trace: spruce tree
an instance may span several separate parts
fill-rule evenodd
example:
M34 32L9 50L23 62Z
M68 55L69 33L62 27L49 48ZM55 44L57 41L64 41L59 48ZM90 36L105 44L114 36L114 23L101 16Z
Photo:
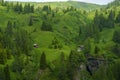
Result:
M116 23L120 23L120 11L116 18Z
M115 27L114 26L114 19L115 13L111 10L109 14L108 18L107 22L108 20L107 24L108 22L108 27L111 28Z
M9 66L8 65L4 67L5 80L11 80L10 77L10 73Z
M32 26L33 25L33 21L32 17L30 17L29 24L29 26Z
M47 67L46 60L46 56L44 52L41 54L40 61L40 69L45 70Z
M6 31L7 35L11 35L10 36L13 34L12 23L11 21L8 21Z
M99 54L97 53L101 50L97 47L99 46L95 46L95 48L94 53L97 54Z
M116 43L120 44L120 30L115 30L117 31L114 31L113 37L113 41Z

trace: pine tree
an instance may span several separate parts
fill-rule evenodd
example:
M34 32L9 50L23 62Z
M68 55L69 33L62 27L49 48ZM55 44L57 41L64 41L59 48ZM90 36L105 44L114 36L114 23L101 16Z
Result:
M116 18L116 23L120 23L120 11Z
M83 52L86 54L90 54L91 50L91 43L89 38L85 40L87 41L84 42L84 47L85 47Z
M113 37L113 41L116 43L120 44L120 30L115 30L117 31L114 31Z
M75 76L78 70L79 66L80 59L80 55L76 52L72 50L70 53L68 60L68 68L67 73L69 77L70 80L74 80L74 76Z
M45 70L47 67L46 60L46 56L44 52L41 54L40 61L40 69Z
M111 10L109 14L108 18L107 22L108 20L108 26L109 28L113 28L114 26L114 19L115 13Z
M97 53L101 50L97 47L99 46L95 46L95 50L94 53L97 54L99 54Z
M62 52L60 56L60 60L58 68L58 79L61 80L66 80L67 74L66 75L67 70L66 66L65 57L64 53ZM61 75L61 73L62 73L62 74Z
M8 65L4 67L5 80L11 80L10 77L10 73L9 66Z
M5 64L5 63L7 59L6 50L4 49L0 49L0 64Z
M11 21L8 21L6 31L7 35L11 35L10 36L13 34L12 23Z
M42 31L52 31L52 26L50 22L51 21L43 21L41 28Z
M32 26L33 25L33 21L32 17L30 17L29 24L29 26Z
M34 13L34 5L32 5L31 8L31 13Z
M96 11L95 16L93 22L93 29L95 42L97 42L98 44L99 40L99 36L100 26L99 28L100 24L100 21L98 13L98 11Z

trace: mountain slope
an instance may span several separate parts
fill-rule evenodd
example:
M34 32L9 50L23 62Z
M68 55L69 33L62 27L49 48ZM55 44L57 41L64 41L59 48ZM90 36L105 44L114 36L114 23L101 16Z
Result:
M79 9L83 9L88 10L101 8L103 6L100 5L87 3L74 1L70 1L66 2L51 2L41 3L37 4L37 6L40 5L49 5L53 7L54 9L56 7L63 8L63 9L67 7L72 6Z
M72 6L78 9L91 10L98 9L105 6L101 5L99 5L95 4L82 2L74 1L69 1L65 2L43 2L37 3L35 2L29 3L35 5L36 8L41 7L43 7L45 5L49 5L54 9L55 8L59 8L64 9L68 7ZM27 2L22 2L24 4ZM15 1L14 3L16 3Z

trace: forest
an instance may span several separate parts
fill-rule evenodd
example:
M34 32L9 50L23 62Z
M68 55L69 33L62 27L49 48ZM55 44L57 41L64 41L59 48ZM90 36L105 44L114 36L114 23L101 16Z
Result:
M12 2L0 0L0 80L120 80L120 0L116 0L106 5L99 5L95 4L78 2L77 1L57 2L36 3L34 2Z

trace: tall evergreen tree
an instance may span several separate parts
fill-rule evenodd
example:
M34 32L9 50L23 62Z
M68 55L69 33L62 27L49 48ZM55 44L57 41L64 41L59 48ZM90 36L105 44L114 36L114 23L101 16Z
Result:
M32 17L30 17L29 24L29 26L32 26L33 25L33 21Z
M43 21L41 28L41 30L46 31L52 31L52 26L50 22L51 21Z
M7 35L11 35L10 36L13 34L12 23L11 21L8 21L6 31Z
M70 80L74 80L74 77L77 73L79 66L80 59L80 55L76 52L72 50L70 53L68 60L68 68L67 73Z
M116 30L113 35L113 41L116 43L120 44L120 30Z
M98 54L98 53L100 49L99 50L98 46L95 46L95 48L94 53L97 54Z
M4 67L5 80L11 80L10 76L10 72L9 67L8 65Z
M108 27L113 28L114 26L114 18L115 14L114 11L111 10L109 14L108 18L107 22L108 20L107 24L108 22Z
M6 60L7 60L7 56L6 51L5 49L0 49L0 64L5 64Z
M34 5L32 5L31 8L31 13L34 13Z
M46 56L44 52L41 54L40 61L40 69L45 70L47 67L46 60Z
M120 11L116 18L116 23L120 23Z
M62 52L60 56L60 60L59 64L58 68L59 67L58 71L58 75L57 75L59 80L66 80L67 76L66 72L67 72L66 64L65 57L64 53Z

